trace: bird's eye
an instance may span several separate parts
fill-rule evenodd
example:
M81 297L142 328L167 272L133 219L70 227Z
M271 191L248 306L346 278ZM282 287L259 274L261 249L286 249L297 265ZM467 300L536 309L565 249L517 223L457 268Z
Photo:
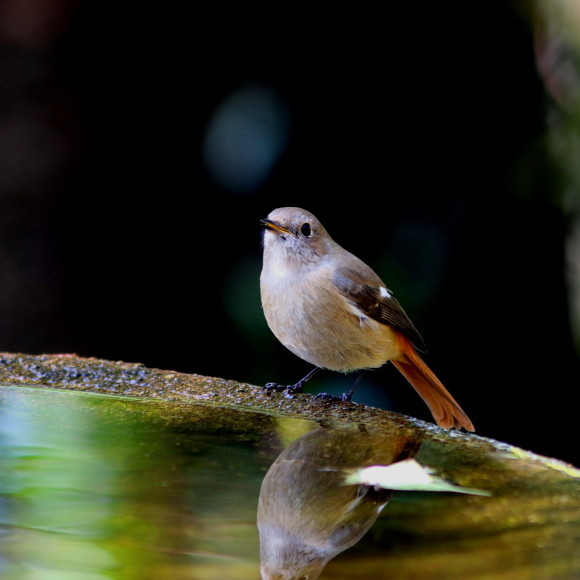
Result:
M310 236L311 232L311 228L309 223L304 223L301 227L301 233L305 236Z

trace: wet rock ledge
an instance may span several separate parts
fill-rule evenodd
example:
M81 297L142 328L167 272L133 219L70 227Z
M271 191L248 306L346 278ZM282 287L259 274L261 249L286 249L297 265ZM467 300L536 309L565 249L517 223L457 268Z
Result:
M45 387L109 395L238 407L276 415L297 417L315 420L331 420L353 422L363 422L388 418L403 425L428 427L429 424L400 415L354 403L332 404L323 400L316 400L310 394L299 394L289 399L278 393L260 393L260 387L227 379L149 368L141 364L82 357L67 354L49 355L32 355L13 353L0 353L0 384Z
M363 424L389 430L407 430L410 436L426 441L453 444L453 449L488 456L492 454L529 460L575 477L580 476L580 470L556 459L546 458L488 438L453 430L447 431L433 424L399 414L354 403L336 404L315 398L309 394L299 394L289 399L280 393L261 393L258 386L220 378L149 368L141 364L80 357L70 354L44 355L31 355L15 353L0 353L0 385L31 386L143 399L226 407L264 413L271 416L293 417L328 423Z

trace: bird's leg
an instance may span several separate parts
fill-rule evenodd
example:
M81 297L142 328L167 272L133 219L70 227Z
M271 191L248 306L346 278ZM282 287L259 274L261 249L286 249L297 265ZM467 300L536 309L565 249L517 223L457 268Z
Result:
M262 392L267 392L274 391L278 392L285 391L285 396L290 397L295 394L303 392L303 385L314 376L317 372L321 370L319 367L314 367L309 373L295 384L293 385L288 385L284 386L274 382L268 383L259 391Z
M344 402L350 402L357 388L362 377L362 372L356 376L356 377L350 390L342 395L342 401Z
M359 383L362 376L362 372L357 375L354 381L353 385L349 391L345 393L340 397L335 396L328 393L320 393L315 396L315 399L323 399L327 400L334 401L350 402Z

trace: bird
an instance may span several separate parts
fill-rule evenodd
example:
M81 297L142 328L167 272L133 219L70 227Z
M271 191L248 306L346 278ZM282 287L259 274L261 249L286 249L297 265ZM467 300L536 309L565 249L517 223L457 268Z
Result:
M270 212L261 222L263 229L263 264L260 276L260 290L263 312L269 327L277 339L294 354L315 367L295 385L284 386L269 382L263 389L303 393L303 385L321 369L346 373L363 370L379 368L390 361L415 389L429 409L439 427L475 430L471 420L419 354L426 350L421 336L391 291L372 268L333 240L317 217L305 209L294 207L280 207ZM350 401L358 384L357 380L342 400Z
M371 527L394 494L391 490L362 484L346 485L344 473L374 465L388 465L416 455L422 442L404 430L388 432L351 426L345 427L319 426L297 439L284 449L272 464L263 479L258 500L257 520L260 542L261 580L293 580L318 578L328 561L357 543Z

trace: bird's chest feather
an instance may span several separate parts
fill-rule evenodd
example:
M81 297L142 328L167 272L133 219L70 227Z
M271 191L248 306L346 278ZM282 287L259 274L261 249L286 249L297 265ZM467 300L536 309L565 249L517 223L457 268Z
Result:
M287 331L293 328L298 329L306 341L310 337L316 337L322 332L333 334L340 333L348 334L379 325L374 321L367 318L348 301L334 286L331 281L331 276L319 269L301 276L288 275L287 270L281 269L277 272L271 270L267 280L262 280L262 301L265 315L272 328L282 327Z
M280 342L301 358L321 367L342 371L381 366L390 355L394 345L389 327L367 317L332 285L332 277L319 269L311 275L289 276L282 270L279 276L262 277L261 288L264 313L270 327Z
M286 326L294 325L299 322L308 324L312 322L317 312L323 309L321 302L322 297L320 291L313 291L313 280L308 276L297 276L289 275L287 270L275 268L270 268L267 278L262 278L261 285L262 304L267 321L275 321Z

